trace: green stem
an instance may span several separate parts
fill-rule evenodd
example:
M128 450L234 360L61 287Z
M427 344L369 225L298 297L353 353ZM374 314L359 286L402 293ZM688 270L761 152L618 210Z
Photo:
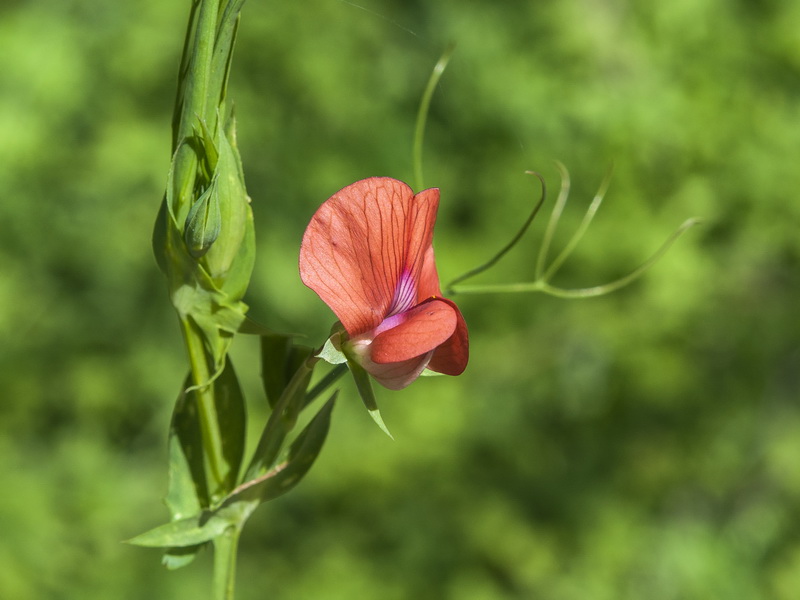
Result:
M225 492L226 471L219 426L214 394L214 387L210 382L212 374L209 368L202 337L194 328L188 318L181 318L181 324L190 363L193 392L196 399L207 465L213 486L209 491L212 500Z
M348 369L345 363L342 363L337 365L326 374L324 378L317 383L312 389L307 392L304 401L304 406L309 404L340 378Z
M545 230L537 260L536 271L536 280L543 277L548 254L555 232L558 223L569 195L570 185L570 179L568 171L564 165L560 162L556 160L556 164L561 176L561 184L560 189Z
M501 249L497 254L488 261L477 267L457 277L449 282L445 287L446 293L450 294L454 293L454 286L487 270L495 264L520 241L537 215L546 198L546 186L545 181L540 174L532 171L526 171L527 174L536 176L540 181L542 192L539 200L535 205L529 216L521 228L508 244Z
M433 70L423 94L418 111L415 128L413 148L412 152L416 189L418 192L424 188L422 169L422 151L426 121L432 97L439 80L447 65L454 50L455 46L451 44L442 55Z
M213 540L214 551L213 600L233 600L235 588L235 579L238 542L241 531L241 523L227 529L224 533Z
M546 279L541 278L531 282L508 284L462 285L452 288L452 292L462 294L505 293L542 292L560 298L575 299L595 297L610 293L630 284L661 259L678 238L682 236L686 231L701 222L696 218L690 218L674 231L661 246L641 265L628 274L616 280L609 283L592 287L575 289L564 289L550 285Z
M575 249L588 229L604 198L610 184L612 172L610 169L604 178L598 191L589 206L578 228L562 251L548 268L541 279L548 280L552 278ZM558 216L555 216L556 223L560 217L561 211L566 201L566 193L563 202L558 207ZM549 237L546 238L548 245L553 233L549 232L550 228L548 224L548 231ZM566 170L562 168L562 178ZM568 192L568 178L567 180L567 194ZM552 214L556 215L556 208ZM545 246L542 251L547 251ZM553 231L555 228L555 224L553 224Z

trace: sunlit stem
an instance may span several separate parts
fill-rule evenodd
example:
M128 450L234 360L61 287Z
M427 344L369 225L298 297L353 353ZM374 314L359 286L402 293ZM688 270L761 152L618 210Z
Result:
M558 196L550 215L538 256L535 275L537 280L543 279L545 265L554 234L569 195L570 187L570 178L569 173L564 164L556 160L556 165L560 173L561 179L561 185Z
M612 173L610 168L587 210L579 226L563 250L549 266L543 275L539 276L537 271L537 279L541 279L547 281L551 279L567 259L577 246L585 234L602 202L609 187ZM559 201L563 195L562 206L554 208L548 228L554 231L564 205L566 202L566 194L559 194ZM562 177L566 175L566 170L561 164L559 167L562 171ZM558 208L558 214L556 217L556 208ZM543 241L543 251L546 250ZM549 240L547 242L549 246Z
M345 363L337 365L332 369L310 390L306 393L305 400L305 405L308 405L344 375L348 369Z
M417 192L424 189L424 185L422 167L422 152L426 122L432 97L439 81L450 59L455 47L452 43L442 55L436 64L430 76L422 97L418 111L415 128L412 156L416 187Z
M538 173L533 171L526 171L526 174L537 177L541 185L541 195L539 200L521 228L508 244L505 246L487 262L457 277L449 282L446 287L448 293L453 293L455 285L472 277L490 268L495 264L509 251L515 246L524 235L538 213L546 198L546 186L544 178Z
M242 524L237 523L227 529L220 535L213 540L214 551L213 600L233 600L235 588L235 579L238 542L240 536Z
M207 466L213 485L210 491L212 498L225 490L225 461L222 448L223 448L215 402L213 386L210 382L212 375L210 371L202 337L195 329L190 320L184 317L180 320L190 363L193 394L197 400L198 413L200 422L201 433Z
M456 291L460 294L541 292L557 297L571 299L591 298L607 294L617 290L631 283L652 267L687 230L701 222L699 218L692 218L687 220L671 234L658 250L646 261L632 272L610 283L592 287L575 289L563 289L551 285L544 279L538 279L533 282L506 284L466 285L459 286Z

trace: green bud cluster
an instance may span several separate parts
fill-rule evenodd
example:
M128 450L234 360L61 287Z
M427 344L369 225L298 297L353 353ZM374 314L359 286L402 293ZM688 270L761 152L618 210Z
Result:
M226 88L239 11L243 0L205 0L193 4L188 35L182 62L173 122L173 155L163 204L156 223L153 240L154 249L159 265L167 277L171 299L186 330L190 329L200 336L214 377L222 369L231 338L245 319L246 305L241 301L249 283L255 259L254 223L235 135L235 121Z

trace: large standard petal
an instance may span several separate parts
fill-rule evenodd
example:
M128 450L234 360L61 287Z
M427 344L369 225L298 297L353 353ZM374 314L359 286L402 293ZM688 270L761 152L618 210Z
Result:
M427 190L415 196L406 184L392 178L369 178L350 185L336 193L321 206L312 218L303 238L300 255L300 278L332 309L351 336L359 335L376 327L405 296L397 297L405 289L415 290L426 251L431 244L438 203L438 190Z
M428 366L429 370L448 375L460 375L466 368L469 356L469 344L467 327L464 319L454 302L441 297L440 302L449 304L455 312L457 320L456 326L452 335L435 350Z
M418 279L417 294L417 303L435 297L442 297L439 279L436 267L433 247L429 246L424 255Z
M377 334L370 345L369 356L374 363L381 364L402 362L427 353L435 349L450 338L456 330L458 320L457 311L452 303L431 299L394 318L400 323Z

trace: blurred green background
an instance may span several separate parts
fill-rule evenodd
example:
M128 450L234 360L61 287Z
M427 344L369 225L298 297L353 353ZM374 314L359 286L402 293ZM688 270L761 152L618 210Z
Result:
M704 217L643 280L606 298L571 302L538 295L456 297L470 326L472 361L463 377L422 379L404 392L378 394L395 443L375 428L348 383L335 414L329 442L308 478L292 493L258 510L242 537L238 598L300 599L794 599L800 597L800 201L800 3L775 0L559 1L548 2L319 0L274 2L252 0L245 5L231 82L238 113L240 145L258 229L259 259L248 299L253 317L277 329L306 332L312 344L321 343L334 317L297 277L298 244L311 213L331 193L363 176L388 175L411 181L411 140L416 108L432 66L450 41L458 46L432 105L424 154L426 184L443 190L435 247L444 281L488 258L520 226L538 191L525 169L540 170L557 190L556 160L564 161L573 176L572 198L555 246L563 245L612 161L616 174L595 225L555 282L570 288L604 283L634 268L688 216ZM150 233L167 175L175 79L189 5L188 1L5 0L0 9L0 581L2 599L207 598L210 556L172 574L160 567L160 553L119 543L165 520L166 438L169 414L187 367L178 327L150 249ZM519 247L475 283L531 280L543 218ZM242 339L233 348L256 428L267 412L259 392L255 341Z

